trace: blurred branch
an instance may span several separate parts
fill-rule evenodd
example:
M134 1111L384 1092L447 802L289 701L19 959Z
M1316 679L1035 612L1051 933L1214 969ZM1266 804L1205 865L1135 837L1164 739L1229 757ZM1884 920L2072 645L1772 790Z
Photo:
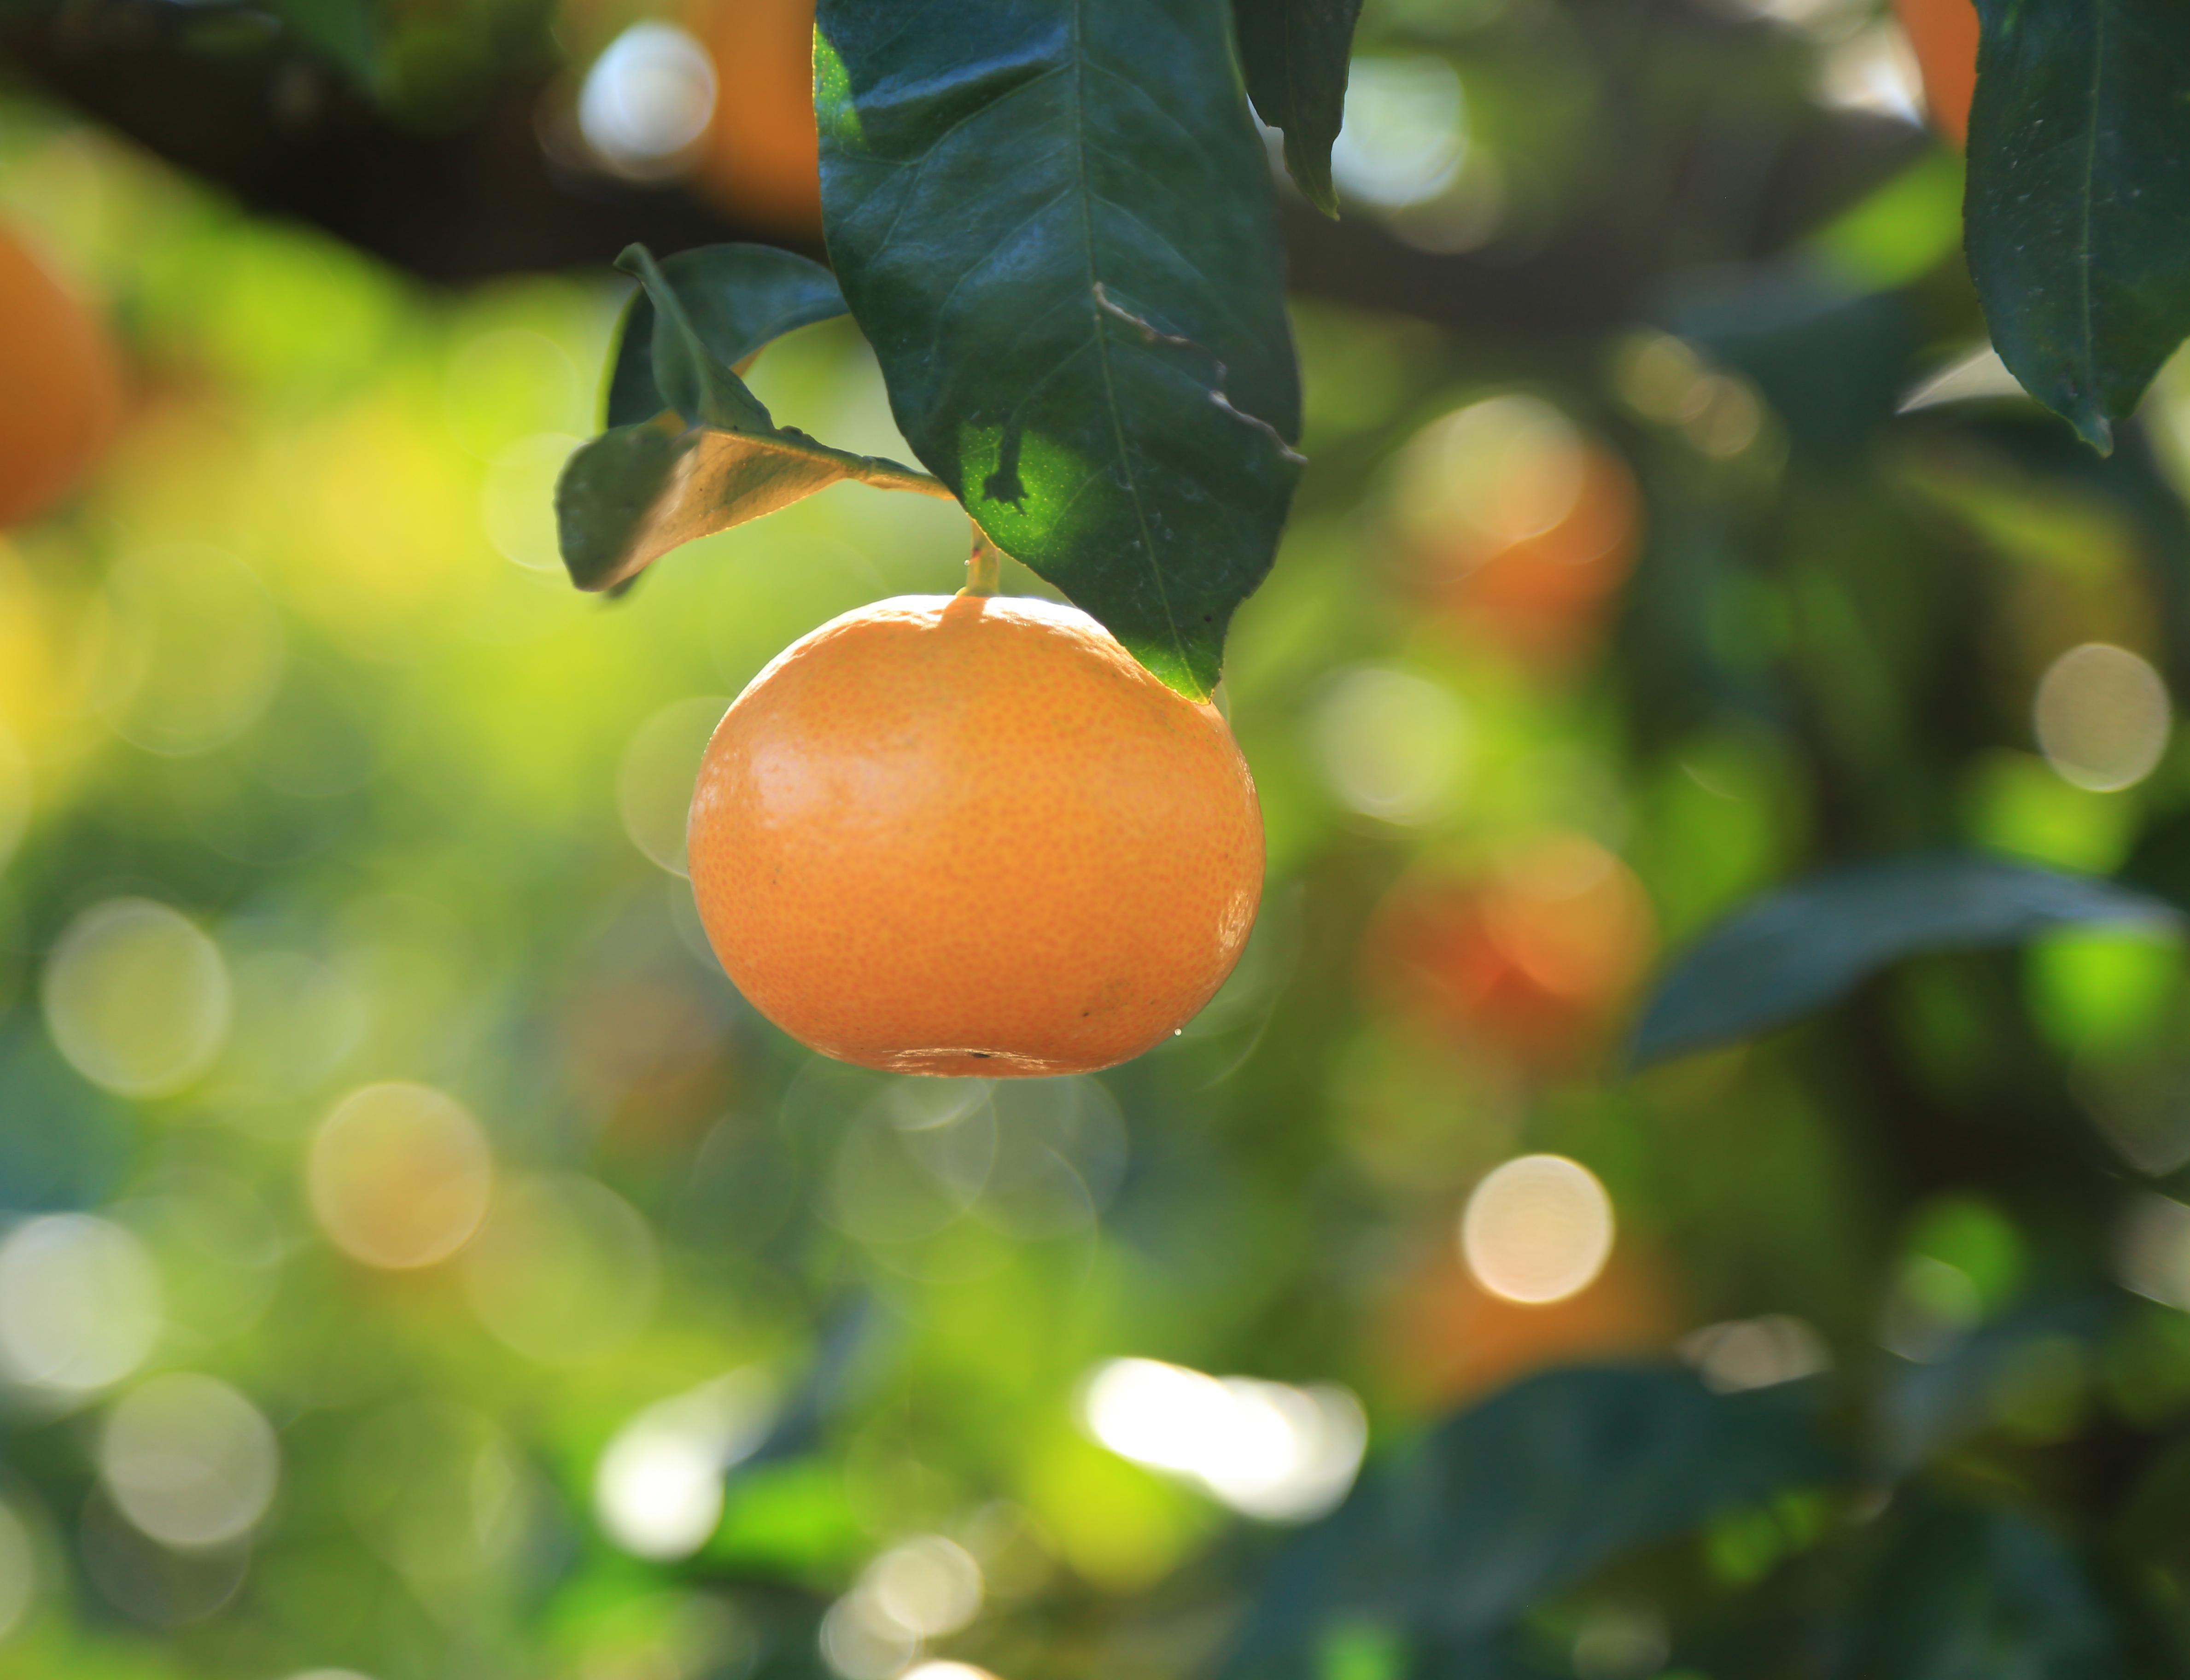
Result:
M537 124L551 79L537 73L511 79L462 126L432 133L406 127L282 42L213 54L182 35L185 9L121 6L0 23L0 57L38 88L184 168L226 187L252 211L308 221L402 269L442 284L610 261L633 240L667 252L735 237L803 247L772 229L743 225L672 186L635 186L559 167L543 150ZM1814 107L1720 104L1711 78L1683 83L1670 111L1652 65L1695 53L1736 61L1767 49L1761 26L1732 24L1664 3L1639 20L1620 9L1580 4L1570 13L1603 88L1592 169L1550 228L1458 254L1419 249L1359 209L1334 224L1288 193L1283 220L1292 283L1301 292L1365 309L1406 314L1484 337L1592 333L1648 315L1667 275L1702 263L1750 261L1783 249L1893 175L1927 143L1905 125Z

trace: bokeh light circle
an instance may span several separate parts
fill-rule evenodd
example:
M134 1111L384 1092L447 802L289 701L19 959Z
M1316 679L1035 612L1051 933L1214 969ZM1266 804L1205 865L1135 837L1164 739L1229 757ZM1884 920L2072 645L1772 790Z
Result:
M389 1270L431 1265L452 1253L474 1234L486 1211L494 1179L491 1152L482 1127L462 1104L434 1087L411 1082L384 1082L349 1093L327 1115L314 1135L307 1161L307 1184L312 1210L328 1237L346 1253L366 1264Z
M195 1081L213 1063L226 1039L233 1007L227 965L215 944L185 917L165 905L137 897L107 900L83 912L66 928L48 958L43 973L43 1001L48 1027L62 1054L87 1080L125 1097L140 1098L170 1094Z
M1444 814L1467 779L1472 738L1467 718L1458 700L1441 685L1409 672L1382 665L1364 665L1342 674L1327 689L1312 719L1313 741L1326 783L1343 804L1363 814L1401 826L1420 824Z
M2164 683L2151 663L2124 648L2091 642L2072 649L2052 661L2040 682L2034 705L2034 730L2040 750L2057 773L2075 786L2100 792L2124 790L2148 776L2164 755L2171 729L2171 705Z
M0 1240L0 1369L16 1384L65 1393L82 1393L109 1386L133 1371L150 1353L162 1326L162 1291L155 1263L139 1240L117 1224L85 1214L55 1214L31 1219Z
M1582 1166L1561 1155L1535 1155L1509 1161L1484 1177L1469 1197L1461 1223L1461 1251L1478 1281L1491 1293L1528 1305L1546 1303L1575 1294L1592 1282L1611 1252L1615 1231L1612 1204L1601 1183Z
M272 1501L279 1474L279 1453L273 1429L257 1408L232 1386L208 1376L175 1371L151 1378L117 1401L106 1418L97 1450L101 1480L117 1507L141 1532L167 1546L189 1550L236 1541L257 1524Z
M463 1284L472 1308L488 1330L513 1350L547 1365L582 1365L621 1347L643 1329L653 1308L661 1264L653 1232L636 1209L606 1187L582 1175L561 1173L519 1179L496 1195L490 1216L463 1255Z

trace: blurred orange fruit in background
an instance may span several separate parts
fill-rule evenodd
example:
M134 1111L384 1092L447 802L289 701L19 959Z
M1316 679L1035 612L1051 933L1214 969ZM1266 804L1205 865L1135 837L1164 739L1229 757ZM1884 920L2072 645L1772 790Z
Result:
M1921 71L1930 120L1939 133L1959 148L1966 144L1969 111L1975 88L1979 39L1979 19L1972 0L1895 0L1895 11L1914 50Z
M1546 836L1484 874L1462 874L1433 863L1397 883L1373 916L1363 949L1364 980L1371 995L1404 1018L1439 1036L1462 1040L1545 1073L1571 1069L1595 1050L1655 951L1655 922L1647 896L1625 863L1580 834Z
M821 227L816 124L813 102L812 48L814 9L811 0L696 0L687 22L713 61L718 84L713 114L693 164L692 180L703 194L741 219L788 236L819 240Z
M0 228L0 530L23 524L48 510L80 482L103 453L120 426L124 400L120 365L105 328L93 311L20 236Z
M1508 1384L1541 1369L1665 1350L1679 1328L1679 1315L1671 1292L1655 1268L1630 1253L1615 1253L1591 1283L1572 1295L1541 1305L1516 1302L1495 1294L1477 1283L1450 1243L1440 1243L1387 1301L1378 1321L1382 1361L1403 1400L1426 1408L1438 1407Z
M1420 592L1441 619L1536 662L1563 663L1594 647L1612 599L1631 569L1638 542L1640 498L1632 473L1620 457L1590 437L1552 403L1529 394L1508 394L1480 400L1426 425L1401 452L1394 474L1393 513Z
M801 1041L840 1059L903 1072L1051 1076L1105 1067L1147 1050L1200 1010L1229 973L1253 923L1264 869L1260 808L1247 767L1221 714L1164 686L1086 613L1044 600L966 595L898 597L845 614L793 644L757 676L726 713L705 752L688 831L691 877L704 924L729 978L760 1011Z

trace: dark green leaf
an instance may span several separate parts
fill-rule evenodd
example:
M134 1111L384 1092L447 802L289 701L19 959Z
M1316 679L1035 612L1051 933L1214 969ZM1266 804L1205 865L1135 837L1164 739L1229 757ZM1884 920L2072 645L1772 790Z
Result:
M2181 1672L2178 1665L2160 1655L2142 1617L2102 1585L2091 1566L2045 1528L2019 1514L1921 1501L1903 1517L1877 1569L1865 1617L1847 1645L1839 1673L1850 1680L2127 1680Z
M717 363L735 369L776 338L796 328L843 314L846 307L833 275L818 263L775 247L747 244L723 244L678 253L658 264L661 280L678 296L689 321ZM606 405L606 426L612 428L644 423L668 406L654 378L652 343L657 314L644 287L635 293L620 330Z
M997 545L1064 590L1168 683L1198 695L1216 683L1228 618L1268 571L1297 470L1298 388L1285 311L1271 176L1234 67L1224 0L970 0L915 8L891 0L821 0L815 52L825 219L831 257L852 309L880 356L899 427Z
M1716 1514L1838 1477L1841 1466L1822 1437L1815 1387L1803 1382L1740 1394L1716 1394L1682 1370L1601 1368L1552 1372L1523 1382L1444 1423L1417 1448L1367 1476L1337 1513L1305 1533L1279 1560L1225 1674L1233 1680L1272 1680L1313 1671L1305 1665L1328 1631L1353 1622L1403 1631L1416 1641L1481 1649L1524 1609L1626 1550L1693 1530Z
M1360 9L1360 0L1232 0L1244 77L1256 111L1267 125L1284 131L1285 166L1304 196L1327 215L1336 217L1339 207L1330 173L1330 152L1342 124L1351 40Z
M1970 118L1966 238L1971 265L2000 355L2024 386L2102 451L2110 446L2113 423L2132 412L2153 376L2190 329L2190 100L2184 97L2184 65L2190 63L2190 9L2177 0L1977 0L1982 23L1978 82Z
M1785 1023L1835 1001L1872 972L1911 954L2011 945L2063 923L2113 923L2157 928L2178 924L2180 913L2156 899L2108 883L1975 854L1940 854L1857 866L1817 877L1755 902L1707 935L1667 972L1644 1012L1631 1053L1637 1066L1746 1037Z

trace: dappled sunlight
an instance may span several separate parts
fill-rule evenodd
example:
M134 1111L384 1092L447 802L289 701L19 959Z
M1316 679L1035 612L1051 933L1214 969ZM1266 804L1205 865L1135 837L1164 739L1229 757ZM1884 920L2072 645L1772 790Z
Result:
M1540 1154L1511 1160L1485 1176L1469 1195L1458 1229L1461 1251L1476 1278L1489 1291L1520 1303L1545 1304L1574 1295L1593 1281L1612 1251L1614 1232L1612 1203L1599 1180L1585 1167L1563 1157Z
M150 1355L163 1325L162 1289L154 1263L139 1239L111 1221L82 1214L60 1214L29 1220L0 1239L0 1371L12 1384L59 1398L75 1397L109 1387L134 1371Z
M494 1174L491 1149L479 1123L462 1104L434 1088L407 1082L367 1086L349 1095L328 1114L313 1135L307 1163L307 1183L312 1210L330 1239L349 1256L374 1268L404 1269L434 1264L456 1251L474 1234L486 1211Z
M187 918L164 905L134 898L111 900L83 912L71 922L48 959L41 990L46 1019L55 1041L73 1066L92 1082L129 1098L168 1095L192 1083L211 1065L224 1041L232 1018L232 993L228 969L217 946Z
M2040 679L2034 704L2034 721L2038 743L2047 761L2062 778L2082 788L2111 792L2134 786L2153 773L2165 750L2172 729L2171 701L2163 680L2147 661L2120 647L2094 642L2061 654Z
M1266 1521L1305 1521L1335 1505L1352 1484L1365 1444L1366 1424L1358 1400L1347 1390L1328 1383L1304 1388L1239 1376L1220 1378L1152 1359L1112 1360L1092 1373L1081 1399L1082 1422L1098 1441L1125 1458L1189 1479L1228 1507Z

